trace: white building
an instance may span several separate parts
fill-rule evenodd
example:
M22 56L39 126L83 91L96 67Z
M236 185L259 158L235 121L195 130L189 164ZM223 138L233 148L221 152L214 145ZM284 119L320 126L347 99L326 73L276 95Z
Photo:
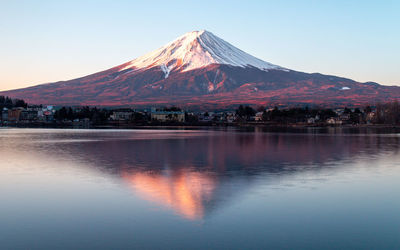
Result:
M155 120L164 122L168 121L185 122L185 113L182 111L155 111L151 113L151 120Z

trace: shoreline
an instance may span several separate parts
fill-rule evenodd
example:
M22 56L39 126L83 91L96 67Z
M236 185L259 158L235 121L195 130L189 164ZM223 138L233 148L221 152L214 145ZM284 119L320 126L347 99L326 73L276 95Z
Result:
M33 128L44 129L48 128L53 129L122 129L174 129L201 129L232 128L249 129L253 128L268 129L311 129L315 130L324 129L398 129L400 133L400 125L378 124L356 124L334 125L318 125L296 124L279 124L257 123L229 123L213 124L209 123L199 124L184 124L172 123L142 124L122 123L116 124L99 124L95 125L91 124L68 124L46 123L20 123L14 124L0 125L0 128L4 129L11 128Z

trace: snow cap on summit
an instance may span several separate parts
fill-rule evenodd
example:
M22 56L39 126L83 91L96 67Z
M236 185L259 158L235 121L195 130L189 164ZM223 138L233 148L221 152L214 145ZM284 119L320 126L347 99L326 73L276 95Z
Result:
M130 62L120 70L133 69L145 69L158 66L163 70L167 78L171 70L187 71L207 66L211 64L222 64L243 67L255 67L262 70L277 69L285 69L278 66L261 60L248 54L232 45L208 31L204 30L189 32L179 37L175 40L156 50L138 58Z

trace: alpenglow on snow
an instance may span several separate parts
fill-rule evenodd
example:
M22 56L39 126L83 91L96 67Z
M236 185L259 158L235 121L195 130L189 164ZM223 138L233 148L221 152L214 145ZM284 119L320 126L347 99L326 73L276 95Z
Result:
M122 70L133 69L145 69L157 66L165 73L165 78L167 78L172 70L179 70L183 72L204 67L213 64L220 64L244 67L255 67L262 70L276 69L285 70L284 68L261 60L239 49L208 31L203 30L201 31L195 31L187 33L164 46L154 51L129 62Z

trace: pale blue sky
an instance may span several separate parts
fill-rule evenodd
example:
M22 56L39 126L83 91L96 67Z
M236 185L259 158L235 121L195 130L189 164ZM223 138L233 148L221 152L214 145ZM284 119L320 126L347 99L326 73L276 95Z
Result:
M373 1L364 0L308 1L303 0L283 1L176 1L54 1L46 0L36 1L0 0L0 90L11 89L61 80L66 80L97 72L126 62L155 49L189 31L206 29L243 50L266 61L296 70L307 72L317 72L347 77L360 81L374 81L389 85L400 85L400 1L391 0Z

